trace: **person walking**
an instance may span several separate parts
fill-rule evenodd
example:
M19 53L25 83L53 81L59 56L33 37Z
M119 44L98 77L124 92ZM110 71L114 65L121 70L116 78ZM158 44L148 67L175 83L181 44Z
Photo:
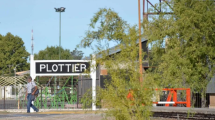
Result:
M32 107L34 111L39 112L39 108L38 110L32 103L33 100L34 102L35 96L36 95L34 95L37 89L38 89L34 81L33 82L31 76L27 77L27 85L26 92L25 101L27 97L27 113L30 113L30 107ZM35 87L34 91L32 91L32 87L33 89Z

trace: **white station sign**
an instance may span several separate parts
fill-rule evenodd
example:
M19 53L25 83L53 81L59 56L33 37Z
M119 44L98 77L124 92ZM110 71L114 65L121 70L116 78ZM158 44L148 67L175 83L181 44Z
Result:
M87 69L90 70L90 65L88 61L82 61L78 60L80 61L70 60L62 60L54 61L56 60L43 61L35 60L35 73L38 75L60 75L58 74L63 75L77 75L85 72Z

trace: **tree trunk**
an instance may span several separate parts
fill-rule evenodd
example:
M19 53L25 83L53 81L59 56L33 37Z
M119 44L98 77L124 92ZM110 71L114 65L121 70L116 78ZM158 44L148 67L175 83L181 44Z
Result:
M202 90L201 97L201 108L205 108L206 103L206 99L205 90Z
M191 106L194 106L195 107L196 98L196 94L192 92L191 93Z

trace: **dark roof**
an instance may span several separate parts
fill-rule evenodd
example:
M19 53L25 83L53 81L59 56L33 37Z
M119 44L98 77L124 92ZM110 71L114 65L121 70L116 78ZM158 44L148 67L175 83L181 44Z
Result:
M117 44L116 46L109 48L109 55L110 55L120 52L121 50L118 46ZM141 40L142 44L143 42L148 41L146 39L142 38ZM138 44L139 43L139 39L135 42ZM100 56L102 55L97 55L98 58L102 57ZM107 51L107 50L106 49L106 51Z

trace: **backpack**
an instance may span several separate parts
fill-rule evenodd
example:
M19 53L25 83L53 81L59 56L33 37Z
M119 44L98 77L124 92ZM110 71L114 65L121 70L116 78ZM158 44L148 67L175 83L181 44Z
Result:
M36 97L39 93L39 89L37 89L34 94ZM35 87L33 87L31 91L31 94L35 89ZM31 82L31 84L32 84L32 83Z

